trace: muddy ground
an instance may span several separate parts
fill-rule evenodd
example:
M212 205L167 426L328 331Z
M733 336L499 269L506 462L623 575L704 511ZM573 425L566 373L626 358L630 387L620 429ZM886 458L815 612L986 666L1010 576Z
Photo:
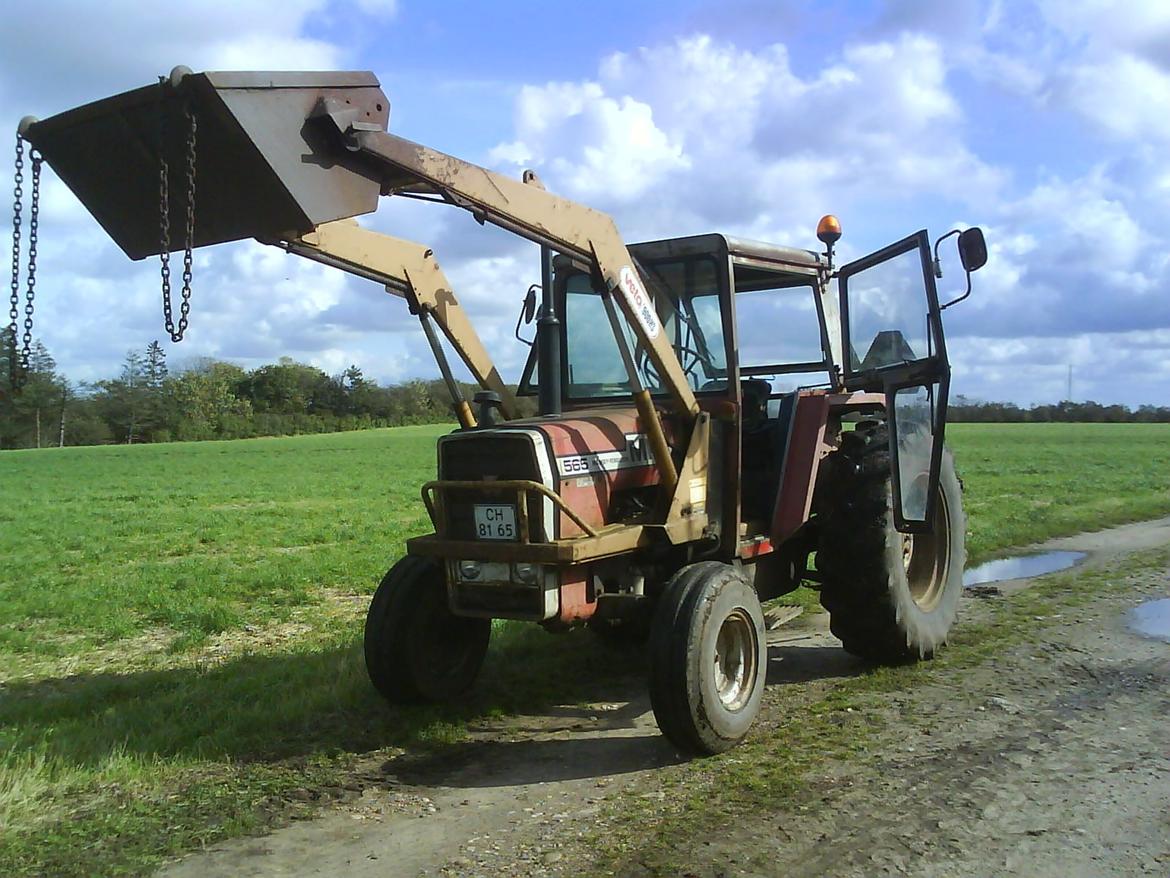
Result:
M1125 587L1102 592L1087 603L1036 620L1036 629L974 667L940 669L922 685L870 697L852 720L870 728L864 755L820 761L805 777L802 794L720 830L676 842L668 860L684 865L672 873L690 876L775 875L808 876L1170 876L1170 644L1136 637L1125 626L1126 613L1138 602L1170 595L1170 570L1164 562L1121 574L1107 572L1127 553L1170 545L1170 518L1047 543L1043 548L1088 551L1081 575L1123 578ZM445 747L438 755L371 762L358 779L362 794L312 820L257 838L228 842L163 869L166 876L453 876L572 875L589 871L593 856L587 838L618 818L613 797L666 806L659 776L679 758L657 731L641 682L632 678L624 693L606 692L608 699L475 726L470 742ZM829 635L824 615L815 615L773 632L764 720L794 710L864 669ZM999 594L966 597L960 627L987 622L994 601L1008 601L1030 582L999 583ZM643 857L636 846L613 871L634 876L662 871L661 850Z

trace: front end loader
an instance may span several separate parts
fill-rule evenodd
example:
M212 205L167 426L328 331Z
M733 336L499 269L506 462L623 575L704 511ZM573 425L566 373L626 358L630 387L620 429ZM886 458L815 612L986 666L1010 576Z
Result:
M931 656L947 638L961 591L964 524L958 481L944 442L949 365L936 282L940 262L924 230L839 269L832 262L840 225L828 216L817 230L824 253L709 234L626 246L611 217L546 191L533 173L518 181L389 133L389 101L369 73L198 73L178 68L161 83L21 125L21 131L132 259L168 252L158 225L185 228L187 248L251 237L379 283L407 300L423 326L452 395L459 428L438 440L438 477L420 487L434 532L413 537L374 595L365 623L365 660L374 687L392 703L453 699L473 684L487 649L493 618L528 620L555 631L584 624L608 638L647 639L646 664L653 710L664 735L686 753L719 753L745 738L760 708L768 664L762 603L809 583L817 587L844 648L874 661L899 662ZM541 398L540 416L517 419L515 398L495 368L428 249L364 230L352 218L374 210L381 195L443 202L542 245L544 301L535 346L517 390ZM745 341L760 328L741 318L746 301L791 302L817 315L816 357L795 361ZM186 158L193 170L194 225L181 197L159 210L157 182ZM453 380L435 324L480 384L474 411ZM957 235L966 280L987 259L981 232L970 228ZM199 128L198 149L178 135Z

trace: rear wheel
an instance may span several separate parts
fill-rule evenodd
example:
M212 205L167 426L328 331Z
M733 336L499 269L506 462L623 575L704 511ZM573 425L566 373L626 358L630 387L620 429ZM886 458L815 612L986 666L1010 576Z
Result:
M826 486L821 498L821 538L816 563L822 578L821 601L830 614L830 628L849 652L876 662L895 663L928 658L943 644L956 617L962 590L962 576L965 559L965 523L961 500L961 489L949 451L943 451L933 527L927 534L903 534L895 530L891 505L891 470L886 427L875 426L844 435L841 448L826 460Z
M701 562L681 569L667 584L653 622L649 644L650 696L655 716L662 733L682 751L698 754L720 753L738 744L748 733L760 709L766 675L767 657L762 609L754 588L733 568L720 562Z
M408 555L395 564L384 577L371 603L365 624L364 649L367 670L374 687L391 703L443 702L470 688L482 665L490 637L491 623L489 619L469 618L453 615L448 606L442 568L436 560Z

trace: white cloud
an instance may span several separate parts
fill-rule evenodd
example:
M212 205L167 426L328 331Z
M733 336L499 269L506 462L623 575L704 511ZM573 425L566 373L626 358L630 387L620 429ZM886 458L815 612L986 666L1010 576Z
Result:
M1061 338L1026 336L1012 339L967 337L953 343L951 353L956 365L952 379L952 393L985 400L1010 400L1021 404L1052 403L1067 398L1070 367L1074 400L1085 401L1165 404L1165 389L1170 383L1170 331L1164 330L1081 334ZM1009 396L1004 394L1004 388L1014 385L1018 392ZM1125 384L1125 392L1119 392L1119 384Z
M4 29L0 34L0 104L15 118L30 112L45 116L62 108L151 82L155 76L167 74L178 63L196 70L237 69L329 69L345 65L347 54L342 47L303 34L308 20L327 6L325 0L216 0L155 4L132 2L93 3L79 2L52 2L6 8Z
M1071 42L1082 44L1088 52L1105 56L1118 49L1165 58L1170 37L1170 7L1162 0L1132 0L1121 9L1111 0L1078 0L1072 3L1065 0L1040 0L1038 5L1045 19Z
M927 37L908 35L895 40L849 46L840 58L807 77L795 75L783 44L751 52L701 36L609 56L600 63L598 80L524 88L517 102L517 140L497 147L493 158L516 169L534 163L553 189L620 213L621 227L634 238L659 232L722 230L761 233L808 227L833 193L834 204L879 198L896 201L927 191L964 200L973 192L988 197L1002 177L961 144L962 112L947 86L941 47Z
M612 193L623 199L636 199L672 172L690 166L679 145L656 125L650 105L627 96L609 98L598 83L589 82L581 84L554 83L542 88L524 87L519 96L516 122L519 139L492 150L492 160L521 166L538 165L562 182L564 190L585 201L593 201Z
M1074 108L1115 139L1135 143L1151 138L1165 144L1170 143L1170 74L1140 56L1122 53L1100 60L1073 65L1055 77L1054 86L1056 98Z
M953 335L1005 340L1023 337L1048 339L1049 346L1090 332L1123 333L1170 327L1170 305L1165 292L1170 283L1165 241L1160 230L1148 230L1134 218L1134 196L1098 169L1079 179L1048 179L1017 198L1004 203L986 229L990 252L988 264L975 278L975 290L970 299L946 314L948 332Z
M1073 112L1094 124L1099 131L1125 147L1138 150L1146 139L1170 142L1170 21L1170 5L1161 0L1136 0L1121 10L1109 0L1039 0L1035 3L1000 4L1001 14L991 16L979 34L969 34L967 44L958 48L957 56L968 73L1032 99L1039 109Z

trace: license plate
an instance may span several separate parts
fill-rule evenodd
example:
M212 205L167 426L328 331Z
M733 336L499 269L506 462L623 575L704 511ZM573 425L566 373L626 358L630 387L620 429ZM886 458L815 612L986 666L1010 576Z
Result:
M516 522L516 507L512 505L502 505L474 504L474 519L476 534L479 539L496 540L515 540L519 537Z

